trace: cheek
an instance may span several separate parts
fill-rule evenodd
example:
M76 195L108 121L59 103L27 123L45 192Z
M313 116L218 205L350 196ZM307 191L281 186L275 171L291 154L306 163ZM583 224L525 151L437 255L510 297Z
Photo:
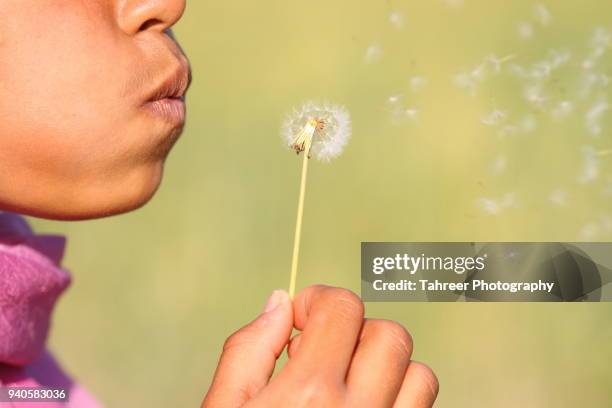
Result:
M137 49L122 36L110 16L104 19L105 12L100 1L67 1L23 0L29 7L4 10L10 6L0 5L0 12L17 14L1 28L0 62L0 159L3 151L14 157L20 153L27 154L26 161L32 165L36 163L45 164L47 170L61 170L73 174L77 171L84 173L94 168L100 173L132 164L141 159L147 147L147 133L156 131L155 126L146 126L142 123L136 103L124 96L126 80L135 74L134 68L139 66ZM10 5L20 1L9 1Z
M104 25L87 27L88 20L81 16L65 17L59 21L61 16L51 13L45 18L15 18L23 25L6 29L0 55L3 62L0 71L0 113L5 128L16 130L22 129L20 138L40 139L60 134L66 137L106 131L105 124L118 123L122 115L122 107L114 89L106 84L117 84L120 78L118 70L110 62L119 57L110 51L117 49Z
M138 66L139 55L115 30L115 25L102 18L90 16L92 4L110 3L106 1L18 0L0 1L0 16L12 15L11 21L1 21L0 38L0 185L15 184L17 191L0 190L0 203L24 212L62 218L87 217L127 210L142 204L156 188L161 174L161 160L151 158L154 147L150 141L159 129L142 119L135 101L125 98L123 85ZM46 212L52 202L64 203L50 212ZM51 6L73 4L71 10ZM68 204L67 196L75 199L72 206ZM2 180L9 173L11 180Z

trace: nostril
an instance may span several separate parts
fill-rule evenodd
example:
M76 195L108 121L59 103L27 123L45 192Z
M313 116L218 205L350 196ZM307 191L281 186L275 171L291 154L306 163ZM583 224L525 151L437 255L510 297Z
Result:
M138 31L144 31L148 30L157 26L165 26L163 21L159 19L150 19L144 22L140 27Z

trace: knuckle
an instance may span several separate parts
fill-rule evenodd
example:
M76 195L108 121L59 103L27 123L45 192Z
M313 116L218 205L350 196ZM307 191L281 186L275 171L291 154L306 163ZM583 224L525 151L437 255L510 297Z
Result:
M411 364L413 366L411 370L421 383L421 387L424 391L429 393L434 399L437 397L439 390L439 382L437 377L433 371L430 367L422 363L418 362L412 362Z
M317 376L300 383L298 387L299 391L299 398L302 406L307 407L334 407L339 406L343 396L342 387L338 382L331 381L323 376Z
M388 320L379 320L367 321L371 328L369 329L373 332L373 336L383 341L396 351L407 357L412 353L413 343L412 337L406 329L400 324L396 322Z
M354 293L348 290L339 288L329 288L326 293L326 301L330 303L330 306L333 310L347 318L355 318L362 319L364 315L364 306L362 300Z
M229 336L225 341L223 347L223 351L225 352L229 350L242 347L246 345L253 344L256 340L256 338L251 331L248 326L238 330Z

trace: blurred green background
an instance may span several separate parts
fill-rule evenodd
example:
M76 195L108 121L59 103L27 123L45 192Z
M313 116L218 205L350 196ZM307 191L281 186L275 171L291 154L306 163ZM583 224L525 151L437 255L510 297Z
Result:
M164 182L152 203L134 213L109 219L72 223L32 220L38 231L65 233L70 239L65 264L74 274L74 284L58 306L50 344L68 370L110 407L196 407L207 390L224 338L256 315L273 289L287 287L301 162L282 145L278 131L285 114L307 99L327 100L347 106L353 116L354 136L343 155L331 163L312 162L307 195L298 287L320 282L359 290L360 241L608 241L612 239L612 158L604 153L612 147L612 115L606 110L609 88L605 78L612 73L612 48L600 26L612 31L612 3L596 0L546 2L489 0L381 1L328 0L292 1L191 1L175 32L193 64L194 80L189 96L189 118L185 133L168 160ZM608 304L391 304L367 304L367 315L401 321L415 337L415 358L431 365L441 380L438 407L606 407L612 400L612 306ZM510 56L497 73L494 59ZM566 49L570 58L555 60Z

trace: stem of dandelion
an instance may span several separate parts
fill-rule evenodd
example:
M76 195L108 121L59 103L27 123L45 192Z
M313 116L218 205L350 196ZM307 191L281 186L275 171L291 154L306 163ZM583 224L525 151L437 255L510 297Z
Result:
M297 274L302 224L307 178L308 165L309 159L308 157L310 148L310 143L307 142L307 146L303 154L304 155L302 167L300 190L295 231L293 253L292 259L290 280L289 289L289 295L292 300L294 296L297 278Z

